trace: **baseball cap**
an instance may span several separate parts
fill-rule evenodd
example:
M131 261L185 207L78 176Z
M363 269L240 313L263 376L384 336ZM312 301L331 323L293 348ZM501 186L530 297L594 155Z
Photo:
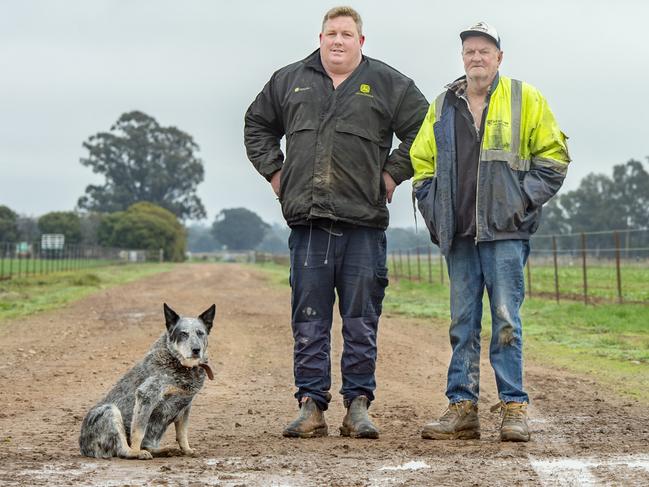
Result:
M464 30L460 33L460 37L462 41L471 36L477 36L475 35L486 37L494 42L500 50L500 38L495 28L489 24L483 21L481 21L476 23L470 27Z

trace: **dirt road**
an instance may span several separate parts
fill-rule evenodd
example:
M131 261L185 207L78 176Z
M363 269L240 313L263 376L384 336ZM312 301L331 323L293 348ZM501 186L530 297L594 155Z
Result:
M378 392L370 412L383 433L379 440L352 440L338 436L337 428L344 413L339 396L335 398L327 415L331 435L325 439L297 440L281 438L282 426L297 413L293 393L288 289L270 286L254 268L232 265L180 265L171 272L100 293L62 309L37 316L0 324L0 342L4 359L0 365L0 485L158 485L283 486L486 485L649 485L649 406L632 400L616 397L590 380L528 362L525 378L532 401L530 409L533 438L529 444L501 444L497 438L498 417L487 408L497 402L493 375L487 361L482 362L481 441L438 442L419 439L420 426L443 411L447 400L443 394L449 349L444 325L389 315L383 317L379 337ZM162 305L165 300L182 314L197 314L215 301L218 313L210 341L210 355L217 377L206 385L194 401L188 437L197 457L158 458L150 461L96 460L79 456L77 440L80 424L87 410L104 395L110 386L145 353L152 342L163 330ZM341 347L339 319L334 323L334 364L338 363ZM173 426L162 443L173 445ZM334 392L340 385L339 372L334 369Z

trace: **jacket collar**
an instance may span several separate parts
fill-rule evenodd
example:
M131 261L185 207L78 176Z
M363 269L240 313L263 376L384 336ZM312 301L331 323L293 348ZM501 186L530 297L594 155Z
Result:
M464 75L444 87L449 90L455 94L455 96L459 98L464 96L466 94L467 84L466 75ZM492 83L489 88L487 94L488 99L498 85L500 76L498 71Z
M301 61L308 67L315 70L320 72L328 76L328 75L322 63L320 53L320 48L318 48ZM367 60L366 55L362 54L361 62L357 68L364 64Z
M318 48L310 54L305 58L303 59L303 63L308 67L318 71L326 73L321 61L320 54L320 49Z

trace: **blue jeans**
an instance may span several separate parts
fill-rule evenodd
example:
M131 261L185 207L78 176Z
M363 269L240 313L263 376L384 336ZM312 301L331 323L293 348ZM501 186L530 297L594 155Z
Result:
M293 227L289 239L291 266L290 282L292 290L292 327L294 339L294 375L298 401L305 396L310 397L325 411L331 398L329 391L331 384L331 329L336 290L338 295L344 342L341 361L342 383L341 391L346 407L356 396L365 395L370 402L374 399L377 330L385 289L388 284L386 262L386 240L384 231L367 227L340 226L325 224L321 227L314 225Z
M490 361L495 373L499 398L504 401L529 402L528 395L523 391L522 376L523 363L522 356L522 327L519 311L524 299L524 267L529 254L529 242L525 240L507 240L475 243L473 238L456 238L446 260L451 284L451 313L450 338L452 349L452 357L449 367L446 395L451 403L467 400L477 403L479 395L480 340L483 294L486 286L490 303L492 322L492 334L490 346Z

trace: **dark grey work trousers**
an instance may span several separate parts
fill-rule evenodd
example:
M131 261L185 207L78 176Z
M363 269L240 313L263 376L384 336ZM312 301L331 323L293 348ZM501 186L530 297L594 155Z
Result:
M371 403L376 388L375 369L377 354L377 329L386 287L388 283L386 263L386 238L383 230L366 227L326 224L293 226L289 239L291 265L290 282L292 290L292 327L294 339L294 373L297 390L295 397L300 401L305 395L310 397L325 411L331 398L329 391L331 384L331 326L336 292L338 296L344 343L341 361L342 383L341 392L346 408L356 396L365 395Z

